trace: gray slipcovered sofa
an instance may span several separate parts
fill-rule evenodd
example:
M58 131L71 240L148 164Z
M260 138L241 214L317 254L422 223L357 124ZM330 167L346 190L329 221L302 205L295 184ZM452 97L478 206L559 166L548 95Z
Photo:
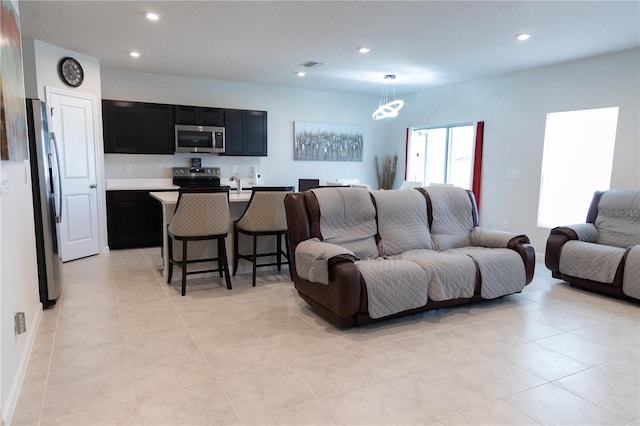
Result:
M526 236L479 228L475 200L471 191L450 187L430 187L408 190L368 191L364 188L316 188L304 193L293 193L286 196L285 203L291 248L294 283L299 294L317 312L338 326L361 324L396 316L486 299L492 299L519 292L532 280L536 255Z
M631 300L640 301L640 190L608 190L595 193L588 211L586 223L557 227L551 230L546 244L545 263L553 277L561 279L575 286L610 295Z

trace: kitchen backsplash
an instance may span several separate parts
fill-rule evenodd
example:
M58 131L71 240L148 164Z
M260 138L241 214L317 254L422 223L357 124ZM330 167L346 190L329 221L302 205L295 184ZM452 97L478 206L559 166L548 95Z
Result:
M253 167L257 167L259 175L261 157L227 157L218 155L202 154L148 155L130 154L104 154L105 179L161 178L172 178L172 167L191 167L191 158L201 158L201 167L220 167L222 181L235 174L242 178L251 178L253 174Z

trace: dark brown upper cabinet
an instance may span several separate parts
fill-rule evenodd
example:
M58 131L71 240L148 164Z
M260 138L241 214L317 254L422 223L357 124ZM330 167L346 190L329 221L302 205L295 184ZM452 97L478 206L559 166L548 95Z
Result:
M178 124L212 126L224 126L224 122L225 110L221 108L214 108L190 106L175 106L175 123Z
M103 118L104 150L107 153L154 154L173 154L175 149L173 118L173 105L110 100L102 100Z
M226 144L225 155L242 156L267 156L267 112L263 111L228 109L225 112L225 132Z

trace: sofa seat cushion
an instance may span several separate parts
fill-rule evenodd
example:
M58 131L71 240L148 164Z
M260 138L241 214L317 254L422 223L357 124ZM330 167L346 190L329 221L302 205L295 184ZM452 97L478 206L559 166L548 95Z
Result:
M431 281L429 285L429 300L440 301L461 298L469 298L474 295L476 276L476 267L474 262L471 257L461 253L445 252L440 252L428 250L410 250L391 258L395 259L409 260L419 265L431 276Z
M424 188L426 191L431 201L433 218L431 225L431 236L436 250L443 251L453 248L462 247L470 245L470 233L474 226L473 219L473 205L467 191L461 188L442 186L430 186Z
M626 250L623 248L607 245L577 241L567 241L563 246L560 254L559 271L563 274L574 277L591 280L603 283L613 283L617 269Z
M429 272L424 270L420 266L413 262L405 260L395 260L379 258L374 260L363 260L354 262L365 281L367 290L369 316L374 319L380 318L410 309L422 307L427 303L430 278Z
M640 300L640 245L636 245L630 249L625 262L622 289L624 294L626 295Z
M481 296L485 299L491 299L519 292L526 286L526 271L520 255L514 250L503 248L466 247L457 249L450 250L450 252L463 253L471 257L478 265L481 278Z
M324 242L341 246L352 251L360 259L378 258L378 250L375 239L377 231L376 218L376 211L369 192L364 188L320 188L312 190L318 201L320 212L320 231Z
M432 240L429 232L426 199L423 194L416 190L406 191L376 191L371 193L375 201L378 217L378 232L381 238L379 246L381 256L392 256L413 249L433 249Z
M598 215L595 221L595 225L598 230L598 234L597 243L607 245L625 248L640 244L640 191L626 190L608 190L603 193L598 206Z

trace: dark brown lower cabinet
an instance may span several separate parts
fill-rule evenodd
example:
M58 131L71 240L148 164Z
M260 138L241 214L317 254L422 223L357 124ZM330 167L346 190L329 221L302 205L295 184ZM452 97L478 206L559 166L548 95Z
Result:
M109 249L119 249L160 246L162 242L162 211L160 202L149 195L150 191L138 190L127 190L123 191L107 191L106 196L108 239Z

